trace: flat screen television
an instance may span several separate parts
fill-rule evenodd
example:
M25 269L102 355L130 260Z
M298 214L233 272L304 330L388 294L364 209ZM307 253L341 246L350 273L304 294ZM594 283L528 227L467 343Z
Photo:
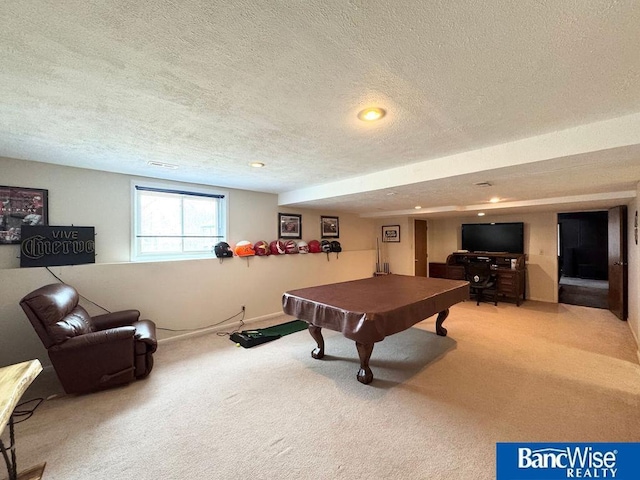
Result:
M462 249L472 252L492 252L496 253L500 252L524 254L524 222L513 222L511 223L462 224Z

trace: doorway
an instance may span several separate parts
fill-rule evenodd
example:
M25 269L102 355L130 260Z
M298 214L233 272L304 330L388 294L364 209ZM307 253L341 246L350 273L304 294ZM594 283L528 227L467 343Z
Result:
M427 222L423 220L416 220L414 222L414 258L415 260L414 275L417 276L427 277L427 234Z
M559 303L563 303L608 309L621 320L627 320L628 311L627 223L627 206L618 206L605 211L558 214L558 245Z
M590 212L562 213L558 215L558 256L559 282L558 301L561 303L607 309L609 288L608 273L608 212L604 211Z

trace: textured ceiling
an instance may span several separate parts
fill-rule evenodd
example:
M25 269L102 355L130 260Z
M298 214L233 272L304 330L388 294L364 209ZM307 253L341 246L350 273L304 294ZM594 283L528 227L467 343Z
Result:
M414 205L421 205L425 212L456 212L485 204L492 195L502 197L512 208L539 207L548 199L565 198L566 205L606 206L634 195L640 175L640 1L579 1L543 0L529 1L291 0L287 1L137 0L3 0L0 6L0 156L280 194L281 205L351 211L366 215L409 214ZM356 120L357 111L372 104L385 108L389 115L373 125ZM148 160L180 165L175 171L148 167ZM266 168L250 169L251 161L265 162ZM489 180L494 186L482 189L473 183Z

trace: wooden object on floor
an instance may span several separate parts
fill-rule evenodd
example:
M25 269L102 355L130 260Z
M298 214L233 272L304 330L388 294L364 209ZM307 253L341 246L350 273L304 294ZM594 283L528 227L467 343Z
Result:
M2 433L20 399L28 387L42 370L42 366L38 360L33 360L0 368L0 434Z
M45 469L46 463L40 465L29 469L24 471L19 474L17 480L41 480Z
M37 359L25 362L0 368L0 436L3 432L5 427L9 422L11 430L13 427L11 417L22 396L28 387L42 370L42 365ZM17 475L16 480L40 480L46 464L44 464L31 468ZM15 452L15 444L6 448L11 449ZM15 474L15 462L12 467ZM13 455L15 461L15 455Z

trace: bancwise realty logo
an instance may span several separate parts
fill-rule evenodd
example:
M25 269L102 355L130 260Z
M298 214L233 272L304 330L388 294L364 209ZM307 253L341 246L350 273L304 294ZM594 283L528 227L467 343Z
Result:
M497 443L497 480L552 480L579 478L600 479L635 480L640 478L640 443Z

